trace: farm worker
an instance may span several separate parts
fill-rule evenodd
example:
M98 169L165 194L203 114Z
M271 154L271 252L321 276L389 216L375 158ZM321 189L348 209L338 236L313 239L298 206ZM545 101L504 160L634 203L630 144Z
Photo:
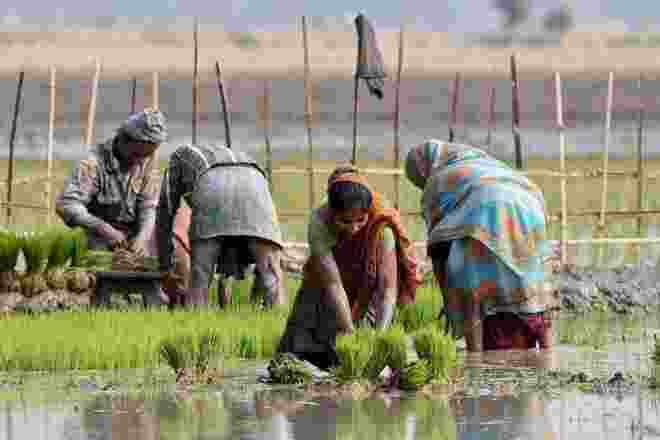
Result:
M132 115L122 123L114 136L103 143L93 146L88 157L77 162L72 173L66 180L62 191L56 199L56 211L65 224L71 227L82 227L87 230L88 244L91 249L114 249L127 243L136 252L141 252L147 255L155 255L154 230L159 180L157 159L155 153L159 147L167 138L166 119L162 112L150 108ZM177 219L176 236L177 271L181 280L179 287L184 288L189 275L189 256L186 248L189 211L183 210Z
M546 236L546 208L543 194L537 186L520 173L481 150L467 145L447 143L432 139L410 149L405 164L407 178L423 192L421 203L427 230L427 250L433 264L434 274L444 297L444 310L449 326L456 337L465 336L468 351L535 348L538 341L542 349L552 347L551 320L546 312L549 299L546 265L553 252Z
M382 206L380 194L372 190L365 177L358 169L349 165L338 167L329 178L327 186L327 201L311 212L308 229L309 257L305 265L303 280L278 348L277 353L290 353L319 367L325 369L337 364L335 345L336 335L350 333L359 325L366 325L385 330L391 323L396 304L413 304L420 281L417 274L417 265L412 245L402 224L398 210Z
M186 294L186 305L208 306L208 290L216 272L223 278L230 277L243 279L249 266L255 263L255 277L251 300L256 303L260 294L266 306L287 304L287 298L280 261L283 245L279 222L266 177L255 161L245 153L235 152L223 146L181 145L172 154L162 182L156 220L156 229L160 270L168 275L172 268L173 243L171 239L174 220L183 197L192 210L191 222L189 232L191 255L191 275L190 286ZM220 279L220 292L225 289Z

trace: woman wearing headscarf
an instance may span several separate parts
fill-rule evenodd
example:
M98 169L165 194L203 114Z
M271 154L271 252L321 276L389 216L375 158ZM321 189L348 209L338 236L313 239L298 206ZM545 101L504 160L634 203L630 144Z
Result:
M546 263L551 254L550 244L546 237L545 201L540 189L523 175L479 149L466 145L430 140L409 150L406 162L406 175L413 184L424 192L421 202L428 235L428 254L432 260L435 276L442 290L447 321L456 337L465 336L467 349L471 351L502 349L526 349L536 347L537 341L543 349L552 345L551 321L545 312L549 298L546 289Z
M167 140L166 118L160 110L146 109L132 115L122 123L114 136L103 143L93 146L88 157L77 162L72 173L66 180L63 188L56 201L56 211L68 227L81 227L87 230L88 244L91 249L113 249L127 244L133 251L156 256L154 229L160 182L156 152L160 145ZM175 229L176 242L178 287L186 288L190 269L189 247L187 230L190 222L190 209L180 211Z
M341 166L334 171L328 181L326 202L312 212L308 228L309 258L305 265L303 280L278 348L278 353L291 353L324 369L338 363L334 350L336 334L352 332L356 325L365 324L381 329L387 328L391 322L395 305L413 303L419 282L412 245L402 224L397 210L382 206L380 195L371 189L364 176L353 166Z

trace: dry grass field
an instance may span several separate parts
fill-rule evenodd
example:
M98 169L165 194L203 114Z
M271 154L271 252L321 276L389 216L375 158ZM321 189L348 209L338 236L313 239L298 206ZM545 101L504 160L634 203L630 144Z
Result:
M132 75L145 75L155 71L169 77L190 76L193 69L192 29L190 33L160 32L126 32L48 33L6 32L0 34L0 51L3 61L0 71L1 76L15 76L20 69L25 69L27 75L46 76L50 65L66 75L86 77L92 75L95 56L102 61L104 77L125 78ZM582 33L566 33L559 47L514 49L518 57L520 77L547 77L550 71L558 71L570 77L601 77L612 70L618 78L628 77L635 78L643 71L650 79L660 73L656 48L625 44L626 35ZM212 77L215 61L220 61L226 76L279 77L300 77L303 73L303 48L301 32L224 33L201 29L199 35L199 68L201 77ZM463 48L452 46L446 33L407 32L405 37L404 72L409 77L448 77L459 71L471 77L508 75L508 58L513 49L505 48ZM350 32L309 32L311 69L315 77L334 77L349 78L353 74L356 48L355 34ZM397 32L380 32L378 37L388 71L394 76L396 69L398 37Z

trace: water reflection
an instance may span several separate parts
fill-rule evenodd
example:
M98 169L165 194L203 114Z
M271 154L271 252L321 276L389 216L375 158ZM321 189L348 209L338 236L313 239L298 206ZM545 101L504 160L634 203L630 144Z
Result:
M416 440L529 439L537 440L560 439L639 439L652 438L660 435L660 414L654 401L642 399L640 394L629 395L619 400L612 396L566 392L559 398L549 398L536 391L516 393L514 389L502 387L497 395L455 396L451 399L419 397L415 399L404 395L383 395L360 401L313 396L301 391L260 390L244 393L229 389L217 390L192 395L184 399L168 393L148 398L129 397L124 395L98 395L85 400L70 401L63 397L61 401L44 404L20 400L4 402L0 428L0 440L28 439L84 439L88 440L133 439L272 439L276 440L331 439L347 440L369 438L392 440Z
M660 437L660 418L657 400L651 400L637 388L624 395L604 395L574 391L550 394L542 385L546 368L609 377L616 372L649 372L654 329L660 328L660 315L639 317L604 316L595 318L563 316L557 328L560 344L548 352L523 351L489 352L459 356L463 381L450 399L442 395L378 393L363 401L333 397L303 389L271 388L257 383L256 378L263 365L244 364L220 386L193 393L177 393L170 389L128 394L117 391L101 391L101 386L83 386L82 378L74 393L55 386L56 393L37 380L30 386L29 381L10 396L3 395L8 386L2 385L0 408L0 440L29 439L69 440L156 439L235 439L314 440L337 439L346 440L368 438L392 440L459 439L578 439L583 440L617 439L634 440ZM570 344L581 334L602 336L595 345L577 346Z

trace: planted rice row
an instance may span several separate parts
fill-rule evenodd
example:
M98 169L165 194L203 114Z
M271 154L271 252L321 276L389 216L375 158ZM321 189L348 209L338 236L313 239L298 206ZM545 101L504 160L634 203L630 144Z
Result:
M220 335L220 351L224 359L247 358L268 359L272 357L282 334L299 282L294 280L289 283L289 306L263 311L242 303L247 299L249 279L233 286L234 293L241 296L239 303L225 309L191 310L106 310L100 309L68 311L36 315L15 315L10 319L0 320L0 333L2 340L0 347L0 370L40 370L149 368L163 365L157 349L163 340L181 335L191 335L196 338L211 331ZM423 328L438 314L438 290L427 286L419 289L417 304L397 312L396 321L409 332Z

